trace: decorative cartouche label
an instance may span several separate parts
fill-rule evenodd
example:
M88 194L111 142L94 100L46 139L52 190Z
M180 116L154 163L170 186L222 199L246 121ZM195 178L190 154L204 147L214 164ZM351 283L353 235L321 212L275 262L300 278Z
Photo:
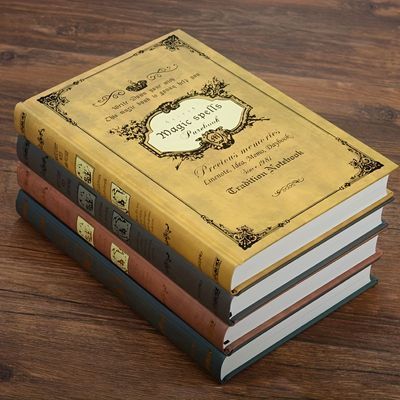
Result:
M195 97L182 100L171 107L169 114L159 110L148 120L149 132L146 136L146 144L159 154L166 153L177 153L194 151L204 146L204 142L208 137L203 135L208 132L220 130L223 131L234 131L242 122L247 106L232 99L212 99Z
M77 217L76 227L77 233L85 240L92 245L94 245L94 227L90 224L84 219L80 216Z
M94 168L88 163L84 160L82 159L78 156L76 156L75 165L75 170L76 176L90 186L93 187L93 182Z
M111 184L111 199L112 203L125 213L128 213L129 207L130 195L121 188L116 184L113 181Z
M116 245L113 243L111 244L110 253L110 258L112 262L125 272L128 272L129 257L130 256L126 253Z
M95 205L96 197L93 193L89 192L86 188L79 184L78 189L77 198L79 206L91 214L94 215L95 209Z
M131 223L129 222L123 217L119 214L117 212L113 211L112 216L112 229L115 234L120 238L125 241L129 241L130 235Z

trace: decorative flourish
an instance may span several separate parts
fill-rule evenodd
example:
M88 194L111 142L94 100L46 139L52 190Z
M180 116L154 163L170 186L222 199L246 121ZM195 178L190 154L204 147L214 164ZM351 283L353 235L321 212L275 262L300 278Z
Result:
M228 84L214 76L211 81L210 81L204 85L201 89L198 94L213 98L217 97L218 96L223 97L227 97L229 96L225 88Z
M176 35L172 35L166 38L167 39L162 40L161 45L165 46L168 50L173 51L177 50L181 47L185 46L185 43L180 40Z
M93 103L93 106L98 107L103 106L108 103L109 99L117 99L122 96L124 96L126 92L124 91L130 91L137 92L142 90L147 87L147 81L145 80L140 80L136 82L130 80L128 86L124 89L126 90L121 89L117 89L108 94L103 96L95 103Z
M298 184L303 182L304 180L304 178L302 176L301 178L295 179L283 186L279 189L274 192L275 193L271 195L274 197L278 197L281 193L285 192L290 189L294 187Z
M25 131L26 115L25 111L24 113L23 111L21 114L20 125L21 134L22 132L24 135Z
M117 128L109 130L109 134L118 134L118 136L125 138L127 141L132 140L138 140L141 145L145 139L145 135L147 131L147 127L141 122L131 120L129 124L125 124Z
M45 156L41 158L41 162L40 167L41 176L45 176L47 172L47 162L49 157L47 156Z
M175 169L178 170L183 162L186 161L194 161L194 160L203 158L203 152L206 148L200 149L199 150L201 151L194 151L190 153L186 153L174 154L170 156L175 160L178 160L178 162L175 166Z
M45 129L43 128L38 130L38 137L37 135L38 147L42 150L43 150L44 144L44 139Z
M164 228L163 234L164 240L167 245L169 245L169 242L171 238L171 236L170 236L172 232L170 229L169 225L166 222L165 226L165 230Z
M155 111L154 113L160 112L164 113L168 113L172 111L173 110L178 109L180 105L179 103L180 102L175 100L175 101L166 102L159 105Z
M112 91L110 94L102 96L96 103L93 103L93 106L97 107L105 105L111 98L116 99L117 99L121 96L125 95L125 91L120 89L119 89Z
M335 137L341 144L347 147L347 150L355 154L358 158L354 158L348 163L358 171L355 175L351 176L349 180L339 187L338 190L343 190L351 186L351 184L358 180L364 176L369 174L378 169L382 168L383 164L373 159L364 153L357 149L346 141L338 137Z
M41 97L36 101L38 101L54 111L72 125L77 126L77 123L68 116L67 112L61 108L70 102L69 101L64 94L69 91L80 83L86 79L81 79L74 82L61 89L56 92L53 92L45 96Z
M147 81L145 80L140 80L136 82L132 81L129 81L129 85L126 88L127 91L137 92L142 90L146 88L147 86Z
M266 236L270 233L284 226L290 222L290 218L274 226L270 226L258 232L255 232L254 229L246 225L242 225L234 230L229 229L222 224L214 222L213 220L204 215L201 215L202 219L208 223L216 228L224 234L229 237L235 242L244 250L248 249L257 242Z
M353 159L349 164L360 171L356 175L357 178L367 175L374 171L383 167L383 164L373 159L362 153L358 153L359 158L357 159Z
M270 119L271 118L263 117L257 118L256 115L252 114L253 115L248 115L247 119L246 120L246 127L251 127L253 126L255 122L264 121L269 121Z
M213 268L213 277L216 282L218 282L218 277L220 269L222 262L222 260L217 257L216 257L214 261Z
M246 225L243 225L235 229L237 230L231 233L235 241L238 243L241 248L246 249L251 247L254 243L258 241L261 235L260 233L255 233L254 230Z
M163 68L159 68L157 71L149 73L146 77L150 80L155 80L156 78L160 78L165 73L171 72L177 69L178 67L178 65L176 64L171 65L173 66L168 66Z
M189 51L193 53L197 53L199 55L208 59L209 58L206 54L199 51L180 39L177 35L171 35L165 39L161 41L159 45L163 46L167 49L171 51L175 51L180 49L181 48L185 48L189 50Z

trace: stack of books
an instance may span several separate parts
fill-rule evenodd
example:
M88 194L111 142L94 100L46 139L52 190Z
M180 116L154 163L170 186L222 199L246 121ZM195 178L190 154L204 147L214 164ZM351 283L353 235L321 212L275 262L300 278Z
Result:
M17 149L19 160L17 209L21 216L115 293L220 381L224 381L376 283L371 274L371 266L382 253L376 248L378 235L386 225L382 220L382 207L393 199L387 187L388 176L397 166L364 144L179 29L16 105L15 125L19 135Z

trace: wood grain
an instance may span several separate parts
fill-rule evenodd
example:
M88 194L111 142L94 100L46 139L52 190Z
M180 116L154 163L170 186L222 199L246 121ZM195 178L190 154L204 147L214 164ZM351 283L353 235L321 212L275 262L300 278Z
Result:
M252 366L225 385L218 385L183 354L70 260L19 219L14 209L17 187L15 174L16 158L12 113L15 103L176 28L184 29L400 164L400 2L387 0L360 1L334 0L313 1L309 0L149 1L60 1L0 0L0 201L2 213L0 231L0 399L205 399L400 399L400 343L399 202L392 203L383 213L390 226L378 241L385 255L375 266L375 273L381 280L377 286ZM400 186L400 171L395 171L389 184L398 196Z

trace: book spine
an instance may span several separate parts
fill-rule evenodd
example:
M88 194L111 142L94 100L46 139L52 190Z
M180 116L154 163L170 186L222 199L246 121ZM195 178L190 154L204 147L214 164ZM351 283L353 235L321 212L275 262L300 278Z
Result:
M16 203L16 208L18 213L57 247L73 259L83 268L90 273L99 281L119 297L135 311L169 339L172 343L185 352L201 366L205 368L214 378L220 381L220 373L222 364L225 358L224 354L214 347L195 331L133 280L57 219L20 189Z
M23 190L42 205L63 223L78 234L117 266L132 277L138 283L190 325L194 329L223 352L223 340L228 327L209 310L202 305L136 252L112 234L89 215L74 204L53 187L21 163L17 170L18 183Z
M44 116L40 116L31 104L23 103L18 103L15 108L14 115L14 122L17 131L79 178L89 184L98 193L125 212L134 220L159 239L163 240L181 255L229 292L231 292L231 283L233 271L236 265L229 254L220 246L216 252L216 244L209 241L206 232L200 233L202 224L197 223L195 230L189 221L194 217L189 210L175 207L171 213L171 204L175 204L175 200L171 195L164 191L158 196L153 195L155 190L161 191L159 186L146 177L140 171L134 170L118 157L113 154L104 147L88 137L92 146L79 145L82 133L72 127L62 132L56 124L50 124Z
M38 147L33 145L22 136L18 136L17 147L17 153L19 160L54 187L70 200L76 204L92 216L101 224L136 251L193 297L210 310L223 321L230 324L230 306L233 296L225 290L214 281L205 275L197 268L164 243L156 238L111 203L97 193L85 183L74 176L60 164L48 156Z

